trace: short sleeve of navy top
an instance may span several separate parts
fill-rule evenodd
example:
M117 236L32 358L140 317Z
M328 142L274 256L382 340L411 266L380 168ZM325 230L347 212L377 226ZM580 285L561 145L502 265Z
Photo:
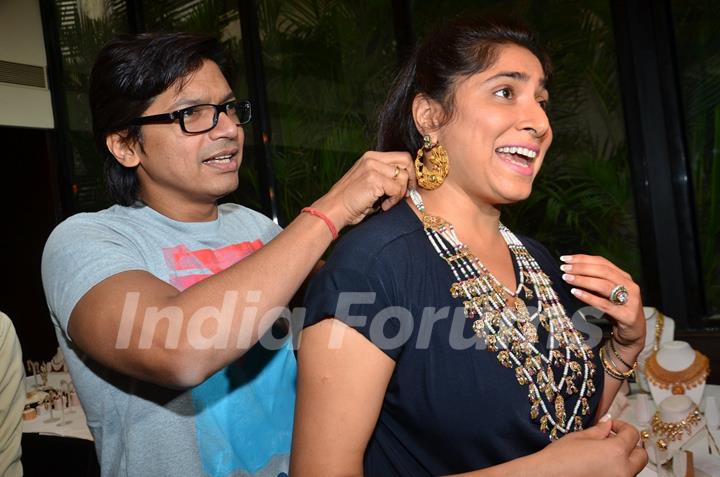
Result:
M361 333L396 362L383 402L380 415L364 455L364 471L367 476L421 476L460 473L484 468L538 451L549 443L548 434L540 432L538 423L531 421L527 386L518 385L513 369L504 368L496 359L496 353L483 349L472 330L472 320L465 319L462 300L452 298L449 291L454 279L447 263L439 257L429 242L421 223L408 204L402 202L387 212L372 217L348 233L337 245L327 263L312 280L306 294L306 328L328 317L336 317ZM553 286L570 317L580 305L563 285L558 264L544 247L531 239L520 237L526 248L553 282ZM589 400L591 412L583 418L584 428L591 425L602 389L602 369L599 365L594 379L596 391ZM545 344L541 333L540 348Z

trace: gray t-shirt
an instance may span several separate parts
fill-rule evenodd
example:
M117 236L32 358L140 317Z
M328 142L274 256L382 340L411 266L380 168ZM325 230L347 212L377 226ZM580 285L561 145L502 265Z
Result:
M45 247L42 264L43 283L53 322L96 445L103 476L249 476L276 477L287 472L288 467L295 395L296 363L289 340L275 347L257 344L240 359L190 391L173 390L134 379L103 367L76 348L67 333L68 320L78 301L94 286L108 277L128 270L144 270L182 290L238 262L272 239L281 229L266 217L236 204L222 204L216 221L190 223L174 221L147 206L139 204L131 207L114 206L101 212L78 214L61 223L52 233ZM252 297L236 296L237 301L250 303ZM124 306L133 305L130 293ZM117 343L122 346L123 337L119 335Z

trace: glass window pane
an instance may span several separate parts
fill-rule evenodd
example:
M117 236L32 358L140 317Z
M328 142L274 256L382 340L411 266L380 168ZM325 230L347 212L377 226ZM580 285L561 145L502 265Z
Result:
M63 0L55 0L63 66L63 91L67 104L73 171L72 176L76 211L93 211L109 206L110 202L105 190L103 171L103 162L96 151L91 131L91 119L88 101L88 84L90 71L100 48L113 37L128 31L128 21L124 0L116 0L105 2L78 2ZM185 31L215 35L220 38L232 63L231 86L240 99L248 98L237 2L212 0L164 0L141 3L147 31ZM259 187L256 180L252 147L245 147L243 157L243 166L240 170L241 183L237 192L226 199L242 203L256 209L260 208ZM245 146L252 145L251 126L246 126Z
M58 28L63 77L62 86L67 109L69 130L61 133L67 134L71 152L74 205L77 212L98 210L108 205L109 200L105 192L103 176L103 162L96 151L91 130L91 119L88 98L89 75L96 56L101 47L114 36L126 32L128 23L124 2L80 2L57 0L54 3L59 24Z
M675 1L671 2L675 24L678 60L689 154L696 204L697 221L699 230L705 288L709 311L714 314L720 313L720 38L717 34L717 19L720 14L720 4L711 0Z
M374 141L372 136L378 107L383 101L397 64L394 42L391 2L384 0L352 1L283 0L259 2L259 19L272 129L272 154L281 209L285 218L291 220L299 211L328 190L332 185Z

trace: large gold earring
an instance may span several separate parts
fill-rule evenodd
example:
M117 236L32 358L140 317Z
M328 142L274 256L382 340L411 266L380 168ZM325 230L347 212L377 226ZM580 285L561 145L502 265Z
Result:
M418 185L423 188L429 190L437 189L443 183L449 172L449 161L447 151L438 143L432 143L430 136L426 135L423 138L423 145L417 152L415 160L415 168ZM427 152L428 165L423 164L422 158Z

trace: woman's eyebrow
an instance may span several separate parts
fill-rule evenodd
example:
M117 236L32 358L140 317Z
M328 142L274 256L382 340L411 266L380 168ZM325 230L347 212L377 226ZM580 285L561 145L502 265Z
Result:
M524 82L527 82L529 79L529 75L526 73L514 71L504 71L496 74L488 78L484 81L485 83L501 78L508 78Z
M530 80L530 76L526 73L517 71L502 71L486 79L483 83L487 83L496 80L500 78L507 78L523 82L526 82ZM539 83L540 89L545 89L546 83L546 79L542 78Z

